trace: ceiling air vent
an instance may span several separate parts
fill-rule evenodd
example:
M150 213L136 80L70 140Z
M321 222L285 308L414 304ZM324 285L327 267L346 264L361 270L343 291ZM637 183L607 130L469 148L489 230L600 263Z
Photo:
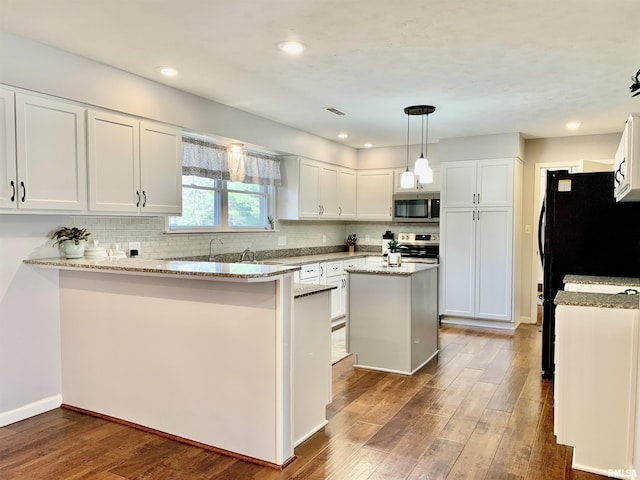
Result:
M346 113L340 110L335 107L324 107L324 111L325 110L339 116L345 116L346 114Z

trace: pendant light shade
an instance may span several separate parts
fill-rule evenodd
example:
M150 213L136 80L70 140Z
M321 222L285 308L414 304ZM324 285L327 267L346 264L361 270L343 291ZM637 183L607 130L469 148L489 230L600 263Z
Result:
M409 116L407 113L407 159L406 170L402 174L400 178L400 187L404 189L408 189L414 187L415 183L415 178L414 173L409 170ZM406 108L405 111L406 114Z
M436 110L436 107L429 105L419 105L407 107L404 110L407 115L420 115L422 119L421 134L421 153L419 158L415 161L414 168L414 172L420 183L432 183L433 179L433 172L429 165L427 154L428 144L428 115ZM425 127L425 116L426 118L426 130Z

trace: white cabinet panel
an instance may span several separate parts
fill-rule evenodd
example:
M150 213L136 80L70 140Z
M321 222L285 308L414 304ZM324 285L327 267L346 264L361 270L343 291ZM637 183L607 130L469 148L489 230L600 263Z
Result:
M512 303L512 241L512 208L485 208L477 211L476 232L476 260L475 264L476 276L475 280L476 292L475 314L477 317L497 320L510 321L512 317L511 307Z
M147 121L140 121L140 151L142 203L141 207L143 213L172 214L180 215L182 211L182 190L181 181L182 159L182 131L178 128Z
M299 169L299 214L301 218L310 217L317 217L321 214L320 187L320 182L321 168L319 164L315 162L306 160L301 160Z
M475 237L476 233L475 222L475 209L448 209L441 213L441 238L447 240L441 244L440 254L441 258L440 268L441 278L441 285L440 289L442 298L441 313L458 316L473 316L475 300Z
M441 207L466 207L475 205L476 183L476 170L477 162L473 161L461 161L459 162L450 162L442 164L442 180Z
M478 162L477 169L477 180L476 203L480 206L510 206L513 202L513 160L486 160Z
M84 108L46 98L37 97L16 92L16 140L19 208L32 209L80 210L86 209L86 161Z
M331 290L331 318L334 319L344 315L344 310L345 310L343 301L344 275L339 276L328 277L325 282L327 285L336 286L336 288Z
M0 208L15 208L18 203L18 190L16 160L15 129L15 113L14 92L8 90L0 89Z
M88 156L89 178L89 208L93 211L129 212L139 212L140 178L139 121L131 116L91 110L88 113Z
M337 194L338 200L338 216L342 219L352 219L356 217L356 204L357 178L355 170L340 169L338 172Z
M615 157L614 184L614 194L617 201L640 201L640 114L631 114L628 119Z
M322 165L320 171L320 195L321 215L324 217L338 217L338 168L332 165Z
M366 170L357 172L357 218L361 220L392 220L393 170Z

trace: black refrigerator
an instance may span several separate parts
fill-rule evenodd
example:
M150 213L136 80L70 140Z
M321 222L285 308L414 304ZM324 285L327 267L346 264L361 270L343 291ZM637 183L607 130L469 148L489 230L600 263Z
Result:
M542 370L542 378L552 378L554 371L555 296L558 291L563 289L563 278L568 274L610 276L640 277L640 202L616 202L613 195L614 172L574 173L562 170L547 172L546 192L539 223L539 248L543 269Z

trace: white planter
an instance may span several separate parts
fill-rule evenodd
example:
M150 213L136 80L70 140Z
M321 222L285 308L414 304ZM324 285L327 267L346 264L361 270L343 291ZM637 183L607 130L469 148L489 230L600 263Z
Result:
M66 259L74 259L83 258L85 249L85 245L86 241L81 239L77 245L72 241L68 240L63 243L63 247Z
M387 264L390 266L400 266L401 264L401 253L397 252L395 253L388 253L387 258Z

